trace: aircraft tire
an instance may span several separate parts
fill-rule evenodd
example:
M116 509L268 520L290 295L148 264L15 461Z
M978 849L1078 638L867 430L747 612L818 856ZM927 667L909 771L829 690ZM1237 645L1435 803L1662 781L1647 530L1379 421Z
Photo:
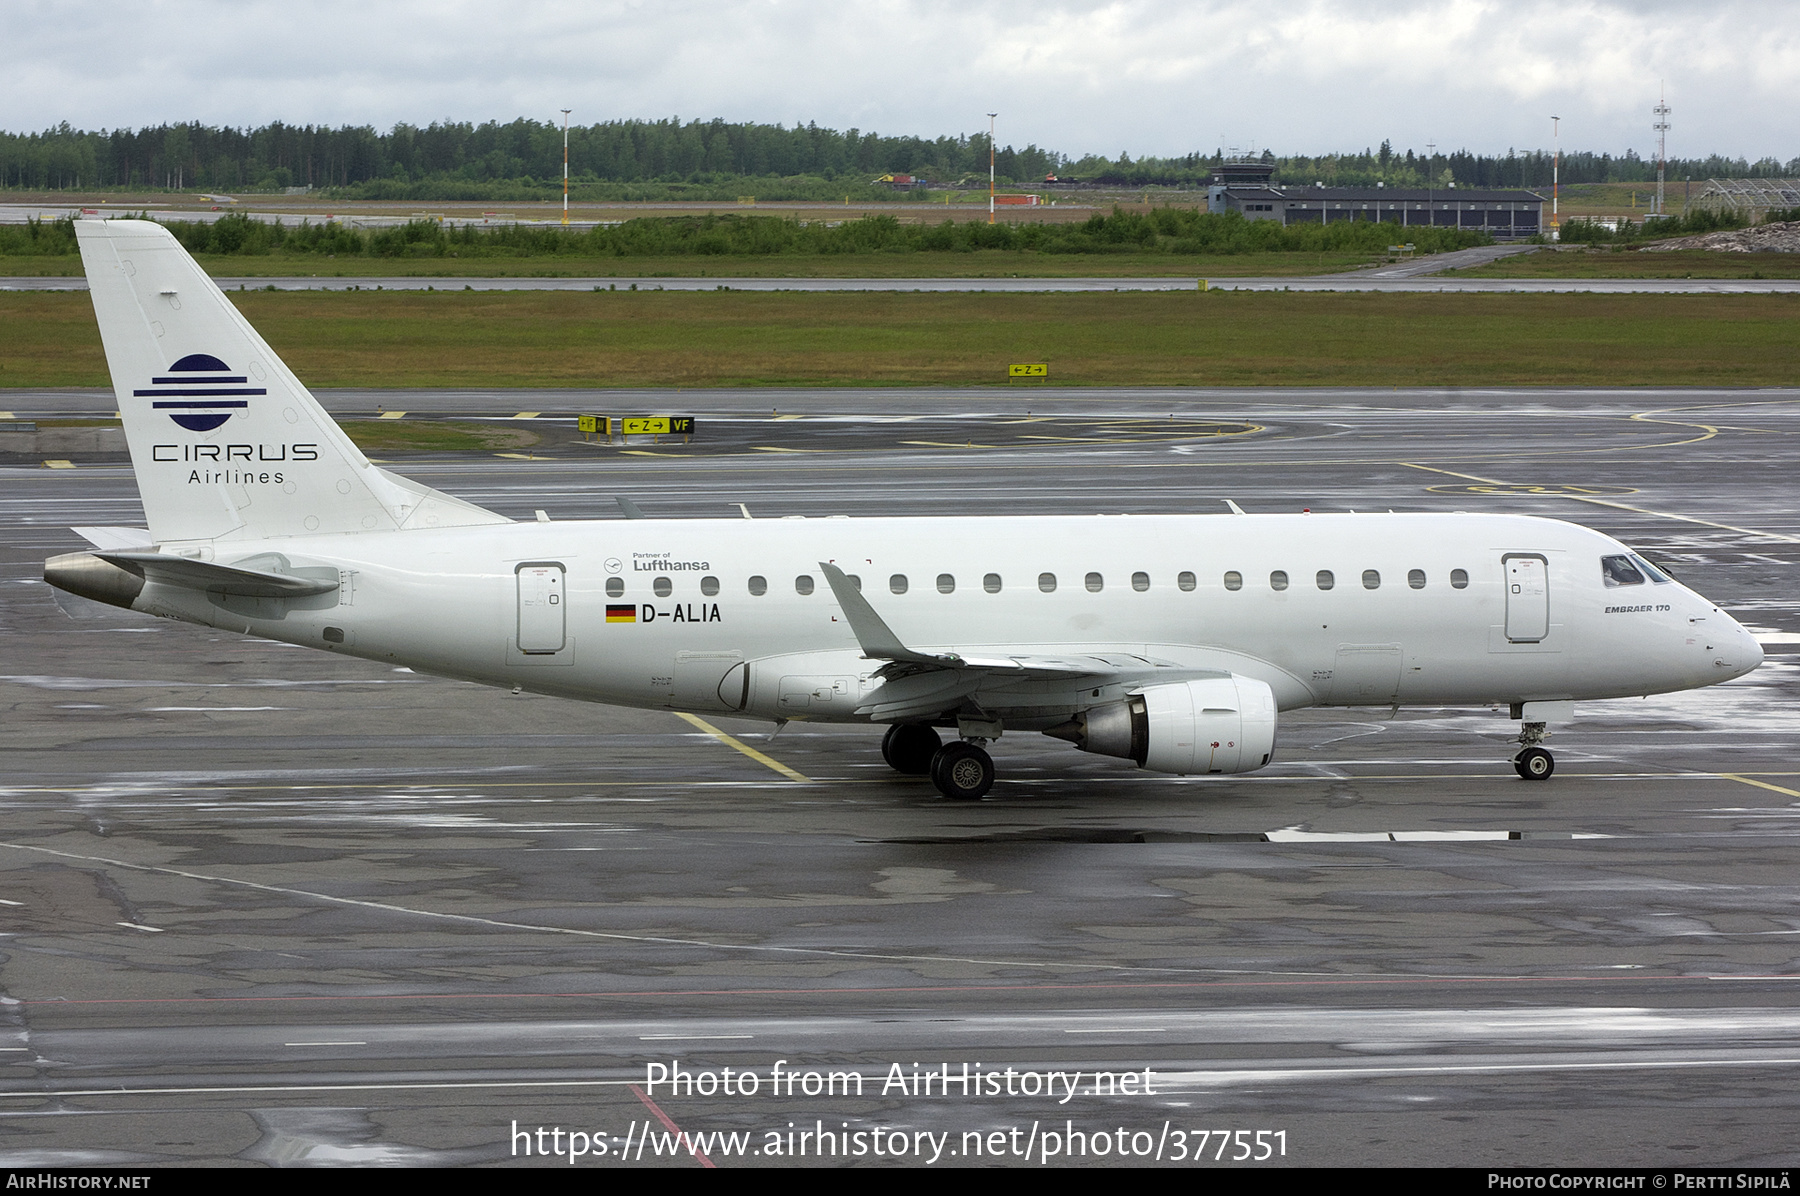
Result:
M889 727L883 738L881 749L884 761L896 771L908 776L926 776L931 774L933 758L941 746L941 739L935 728L922 724L896 724Z
M944 796L952 800L978 800L990 791L995 779L995 770L990 755L977 745L963 740L942 746L932 758L931 773L932 782Z
M1522 750L1513 760L1515 770L1522 779L1539 781L1549 779L1554 771L1555 765L1553 756L1550 752L1540 747L1533 747Z

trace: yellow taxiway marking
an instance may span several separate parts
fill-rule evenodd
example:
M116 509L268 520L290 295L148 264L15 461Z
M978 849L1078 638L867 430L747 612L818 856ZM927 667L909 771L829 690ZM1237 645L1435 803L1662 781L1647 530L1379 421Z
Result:
M71 469L76 468L71 461L62 459L48 459L43 462L45 466L52 469Z
M824 452L829 450L810 450L771 446L752 446L752 451L756 451L776 453L813 453Z
M971 440L962 445L958 445L951 442L912 441L902 441L901 444L912 446L956 448L979 448L988 449L1000 447L992 445L974 445Z
M535 457L528 454L506 453L496 453L495 456L502 458L520 460L535 460Z
M694 456L692 454L684 454L655 452L647 450L638 450L622 449L621 453L625 455L633 455L677 458Z
M724 732L697 716L684 712L676 712L677 716L707 734L782 775L797 782L810 783L810 778Z
M542 413L533 411L524 411L516 413L513 419L535 419L540 417Z
M0 419L11 420L16 418L13 412L9 411L0 411Z
M1722 778L1773 791L1791 797L1800 798L1800 791L1757 780L1740 774L1731 774L1719 773Z
M1756 537L1796 543L1800 543L1800 538L1770 531L1752 529L1684 515L1660 511L1592 496L1563 492L1554 496L1671 520L1687 522ZM1400 462L1407 467L1458 477L1493 486L1511 486L1515 484L1410 462Z
M387 420L395 420L403 418L407 413L403 411L392 411L390 412L382 412L377 418Z

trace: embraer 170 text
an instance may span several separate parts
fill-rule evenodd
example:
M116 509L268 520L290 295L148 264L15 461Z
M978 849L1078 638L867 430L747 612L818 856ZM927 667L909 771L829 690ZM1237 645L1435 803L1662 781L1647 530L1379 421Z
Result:
M514 521L373 466L167 231L152 222L78 221L79 242L149 526L78 529L96 549L48 560L44 577L59 589L133 610L504 687L628 706L753 717L885 724L885 760L956 798L980 798L995 779L985 743L1008 731L1036 731L1167 774L1232 774L1263 768L1273 756L1278 712L1307 706L1506 705L1522 725L1514 767L1522 778L1547 779L1546 724L1572 718L1573 702L1685 690L1745 675L1762 661L1760 645L1728 615L1611 537L1544 518L1457 514L1219 515L731 520Z

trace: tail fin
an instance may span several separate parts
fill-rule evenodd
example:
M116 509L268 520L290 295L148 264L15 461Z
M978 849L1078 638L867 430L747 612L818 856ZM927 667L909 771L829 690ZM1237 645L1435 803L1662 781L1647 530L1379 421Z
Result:
M151 221L76 221L79 244L151 535L157 543L252 539L337 532L504 523L509 519L372 466L166 228Z

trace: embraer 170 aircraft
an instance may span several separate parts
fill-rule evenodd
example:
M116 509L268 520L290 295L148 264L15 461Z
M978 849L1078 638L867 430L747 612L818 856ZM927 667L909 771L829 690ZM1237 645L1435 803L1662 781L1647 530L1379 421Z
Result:
M507 688L622 705L751 717L884 724L883 757L900 773L927 774L946 797L980 798L994 781L987 743L1007 731L1037 731L1162 773L1231 774L1260 769L1273 758L1278 711L1310 706L1505 704L1522 725L1514 767L1523 779L1550 777L1546 724L1572 718L1573 702L1683 690L1742 676L1761 663L1760 645L1731 617L1614 539L1577 525L1542 518L1459 514L1221 515L733 520L514 521L373 466L167 231L152 222L78 221L81 250L149 527L77 529L97 550L51 558L44 578L59 589L129 609Z

